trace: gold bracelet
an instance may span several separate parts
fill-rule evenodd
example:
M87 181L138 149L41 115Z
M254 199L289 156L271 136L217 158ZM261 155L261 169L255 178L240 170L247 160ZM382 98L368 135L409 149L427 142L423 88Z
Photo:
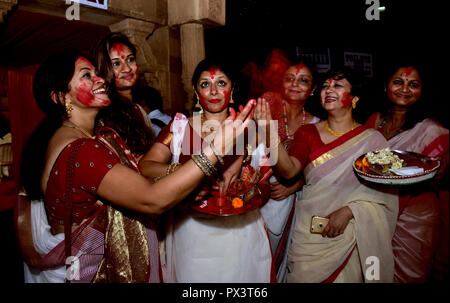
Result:
M210 177L211 175L211 173L209 171L201 161L199 155L193 154L191 157L194 162L206 176Z
M221 179L221 177L218 172L218 171L214 165L211 162L208 157L204 154L203 150L201 150L200 155L199 155L201 160L205 166L206 166L209 171L211 175L217 179Z
M174 172L178 166L182 165L181 164L177 162L178 163L173 163L169 164L166 171L166 175L168 175Z

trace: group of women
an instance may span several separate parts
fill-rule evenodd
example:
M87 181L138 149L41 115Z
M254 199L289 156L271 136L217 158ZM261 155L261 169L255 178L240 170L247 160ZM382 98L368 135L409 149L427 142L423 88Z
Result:
M16 229L25 261L25 282L364 282L425 281L430 269L439 218L435 190L426 183L412 194L407 190L399 193L395 187L370 185L358 179L352 170L352 161L361 154L387 147L409 150L441 158L443 176L447 172L448 152L448 130L430 118L415 124L408 120L421 97L422 83L419 70L411 66L402 66L389 77L386 87L391 106L384 112L374 114L365 125L355 121L352 113L360 99L358 79L346 70L331 71L321 82L311 66L301 61L290 61L283 74L280 87L247 102L245 106L234 107L233 94L239 89L228 66L211 59L200 61L191 81L202 113L188 117L177 113L156 137L144 110L136 103L135 90L140 84L135 48L123 34L111 33L99 41L92 53L93 62L72 49L50 56L36 72L34 84L35 100L47 116L30 137L23 151L21 182L23 189L18 195ZM231 188L239 188L243 198L256 196L262 206L245 213L233 216L217 216L194 211L191 206L226 200ZM328 114L322 120L305 110L308 97L320 94L320 104ZM321 234L310 233L311 216L327 217L330 221ZM371 276L368 260L375 256L379 262L379 273ZM256 140L250 139L252 123L259 128ZM278 130L267 127L272 120L278 120ZM238 153L238 142L246 142L244 152ZM277 154L277 161L268 164L268 156ZM272 135L279 139L276 143L267 141Z

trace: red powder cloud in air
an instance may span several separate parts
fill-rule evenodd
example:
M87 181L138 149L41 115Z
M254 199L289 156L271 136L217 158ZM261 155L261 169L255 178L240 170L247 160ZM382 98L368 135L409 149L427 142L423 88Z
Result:
M274 92L280 92L282 82L285 71L289 68L290 62L282 50L274 49L268 55L263 65L259 67L253 62L251 62L241 71L250 78L251 82L250 94L252 98L258 97L264 93L269 91Z

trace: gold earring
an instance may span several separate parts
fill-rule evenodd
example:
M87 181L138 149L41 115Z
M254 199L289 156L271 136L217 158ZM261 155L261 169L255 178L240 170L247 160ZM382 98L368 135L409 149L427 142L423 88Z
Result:
M197 100L197 102L195 106L196 109L201 109L202 108L200 104L199 96L196 94Z
M352 102L352 108L355 109L356 107L356 103L357 103L354 99Z
M66 113L69 118L71 117L71 113L73 110L73 106L70 100L70 98L66 98L65 103L65 109Z
M231 93L231 97L229 103L230 104L234 104L233 95L233 90Z

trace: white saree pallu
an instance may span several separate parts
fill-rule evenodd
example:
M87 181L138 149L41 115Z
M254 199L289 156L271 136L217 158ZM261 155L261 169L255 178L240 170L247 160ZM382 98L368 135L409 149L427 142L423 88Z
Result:
M165 241L166 249L166 259L162 258L167 267L165 275L165 282L198 283L247 283L269 283L271 278L272 258L269 241L260 208L244 214L225 217L201 214L186 207L173 209L169 215ZM173 140L173 155L172 162L178 162L178 151L180 151L182 139L180 138L184 133L187 122L180 122L172 126ZM251 166L258 167L261 163L262 147L255 150L252 157Z
M47 254L61 242L64 241L64 233L61 233L54 235L50 232L51 228L48 222L44 202L41 200L33 200L30 207L31 217L31 224L34 246L36 251L42 256ZM66 266L61 266L44 270L41 270L30 267L24 262L24 283L64 283L66 276Z
M393 282L394 263L391 242L395 227L398 210L398 196L395 188L387 186L376 186L361 182L353 172L352 163L358 156L369 151L385 148L387 143L383 136L378 132L372 129L357 130L358 128L345 136L346 142L342 137L331 143L324 146L317 151L312 151L316 158L306 166L304 171L306 184L303 188L302 196L296 205L296 217L291 246L288 253L288 282L321 282L328 281L345 264L338 277L334 277L331 281L338 282ZM354 218L350 220L343 234L333 238L324 237L320 234L310 234L311 217L315 215L324 217L347 205L352 211Z

